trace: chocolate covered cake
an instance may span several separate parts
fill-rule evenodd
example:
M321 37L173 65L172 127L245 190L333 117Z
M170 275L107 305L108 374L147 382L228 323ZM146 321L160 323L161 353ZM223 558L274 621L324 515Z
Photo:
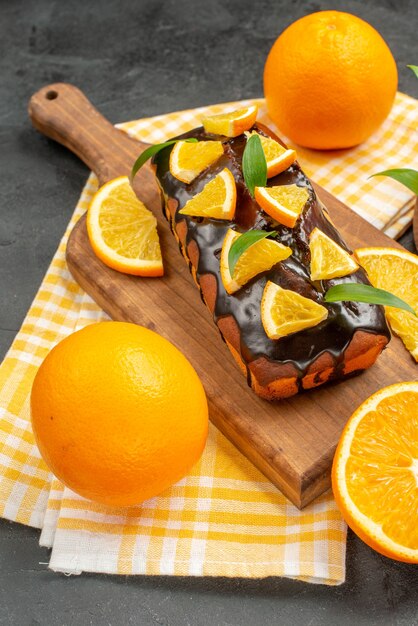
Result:
M325 208L318 199L309 180L296 162L283 172L268 180L267 187L294 184L307 189L309 197L294 227L284 226L260 208L246 187L242 171L242 158L247 140L246 134L231 138L206 133L202 127L181 135L178 139L193 137L200 141L222 141L223 155L188 184L180 181L171 174L169 162L172 146L163 149L152 160L163 195L165 213L204 300L210 310L222 336L253 390L261 397L272 400L291 396L299 391L312 388L331 380L340 379L371 366L390 339L383 307L351 301L331 303L324 303L324 292L333 285L346 282L369 283L366 274L361 268L346 277L314 281L310 277L310 259L309 236L315 226L347 251L347 247L331 221ZM255 277L234 293L227 294L220 276L220 255L225 236L230 227L241 234L251 229L274 231L274 239L292 249L291 256ZM261 320L260 307L263 291L268 280L327 307L329 316L317 325L274 340L267 336ZM237 195L235 215L232 221L182 215L178 212L224 168L228 168L235 178ZM271 131L261 124L255 124L251 130L281 142Z

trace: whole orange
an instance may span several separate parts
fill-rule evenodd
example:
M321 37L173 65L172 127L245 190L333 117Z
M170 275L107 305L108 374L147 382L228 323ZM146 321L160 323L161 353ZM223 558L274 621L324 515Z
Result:
M269 114L280 130L294 142L306 147L317 149L338 149L352 147L366 140L382 123L390 112L397 89L397 69L392 53L381 36L371 25L351 14L335 11L324 11L308 15L291 24L277 39L270 51L264 68L264 91Z
M115 322L101 322L87 327L70 335L54 347L42 363L34 380L31 396L31 412L34 435L42 456L53 473L67 486L82 496L111 506L127 506L137 504L158 494L183 477L198 460L204 448L208 429L208 409L204 389L192 365L176 347L157 333L131 323Z

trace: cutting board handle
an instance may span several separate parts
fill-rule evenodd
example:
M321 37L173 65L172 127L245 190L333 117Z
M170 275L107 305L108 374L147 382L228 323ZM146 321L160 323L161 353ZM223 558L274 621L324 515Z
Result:
M138 154L146 148L147 144L138 141L130 137L124 132L116 128L102 116L80 90L74 86L66 83L55 83L42 88L31 97L28 109L31 120L35 128L48 137L64 145L77 155L98 176L100 184L117 176L130 173L126 170L127 156L132 164Z

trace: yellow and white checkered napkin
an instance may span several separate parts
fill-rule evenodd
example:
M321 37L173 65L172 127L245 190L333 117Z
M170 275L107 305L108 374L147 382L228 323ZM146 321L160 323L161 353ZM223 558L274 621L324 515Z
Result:
M29 394L36 370L50 349L73 330L107 317L72 279L65 265L65 246L71 228L87 208L98 183L92 174L87 182L70 223L25 320L0 369L0 516L42 529L41 544L52 548L50 568L75 574L86 571L128 574L205 575L251 577L287 576L318 583L338 584L344 581L346 529L329 491L302 511L297 510L212 426L204 455L188 476L158 497L131 509L108 509L85 500L68 490L48 472L34 443L29 416ZM375 136L358 148L327 154L298 149L301 164L313 178L379 227L396 236L410 219L413 196L396 182L368 180L369 174L395 166L411 166L417 151L418 102L399 93L391 116ZM197 125L202 113L213 113L239 104L232 103L160 116L121 125L131 134L153 144ZM269 124L263 102L259 100L261 120Z

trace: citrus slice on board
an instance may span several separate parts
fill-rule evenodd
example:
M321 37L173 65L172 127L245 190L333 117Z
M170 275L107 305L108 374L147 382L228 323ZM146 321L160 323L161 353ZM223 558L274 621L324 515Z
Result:
M293 228L309 197L309 193L307 188L293 184L289 185L285 185L269 187L255 187L254 196L256 201L262 209L274 219L280 223L291 228Z
M407 562L418 563L418 536L417 513L418 489L418 381L399 383L383 388L365 401L354 413L346 424L335 454L332 471L332 487L337 504L345 520L352 529L365 543L385 556Z
M93 197L87 215L87 231L92 248L99 259L108 266L121 272L141 276L162 276L164 272L157 227L157 221L154 216L136 196L130 184L127 176L121 176L110 181L101 187Z
M267 164L267 179L275 176L289 168L296 159L296 151L292 149L287 149L270 137L266 137L254 131L250 133L246 133L248 139L253 135L259 135Z
M305 329L315 326L328 317L328 312L327 308L310 299L303 296L291 290L284 289L275 283L268 281L264 289L261 304L261 316L264 329L268 337L274 340Z
M418 313L418 256L405 250L387 247L368 247L355 250L354 254L360 264L366 271L373 286L387 290L403 299ZM405 346L410 352L414 359L418 362L418 318L409 312L391 307L385 307L386 315L392 330L401 338Z
M210 116L206 116L202 118L202 122L205 132L218 135L223 135L229 137L236 137L253 126L257 117L258 107L257 105L252 105L247 107L238 109L231 112L218 114Z
M237 261L232 277L230 271L228 257L230 249L234 241L242 235L231 229L229 229L226 234L221 251L220 268L221 277L224 287L228 294L234 293L254 277L262 272L267 271L277 263L287 258L292 254L292 250L288 247L278 242L271 239L263 239L258 241L245 250Z
M311 254L310 274L311 280L325 280L349 275L356 271L359 267L350 254L324 233L320 229L315 226L310 235L309 242L309 246Z
M170 172L174 177L183 182L189 184L204 170L220 158L224 154L222 142L216 141L209 141L189 142L179 140L174 146L170 154L169 166Z
M179 212L179 214L197 217L204 217L218 219L231 220L235 214L236 202L236 183L233 175L228 168L224 168L217 176L206 184L200 193L191 198Z

